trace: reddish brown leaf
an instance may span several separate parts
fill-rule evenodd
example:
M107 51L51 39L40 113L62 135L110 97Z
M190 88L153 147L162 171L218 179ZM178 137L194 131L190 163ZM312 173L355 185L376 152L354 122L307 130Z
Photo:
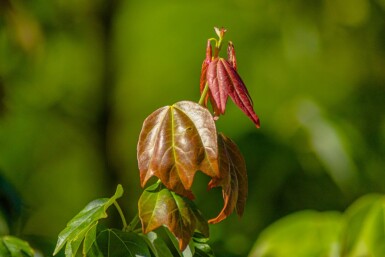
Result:
M207 175L211 177L218 177L219 173L217 158L218 154L216 127L210 112L205 108L196 103L188 101L182 101L170 106L162 107L154 112L144 121L137 148L137 155L142 188L152 176L158 177L167 188L179 194L192 198L192 194L190 190L196 171L200 170Z
M228 60L216 57L220 48L215 47L214 60L211 59L211 48L210 41L209 39L206 51L206 58L202 65L200 84L200 91L202 92L207 81L210 89L208 95L214 111L215 116L223 115L225 113L226 105L229 96L240 109L253 121L258 129L260 126L260 121L253 108L253 102L247 89L241 78L237 72L237 65L234 46L232 42L229 42L227 52L228 56ZM216 33L223 36L221 33L226 31L222 30L216 29ZM207 96L204 104L207 105Z
M238 107L253 121L257 128L261 127L260 126L260 122L258 117L254 111L253 107L253 103L249 93L247 89L242 80L235 69L226 61L222 59L225 68L231 84L229 87L228 93L231 98Z
M221 177L220 179L212 179L209 184L209 189L214 187L221 186L224 202L224 207L217 217L209 220L209 223L215 224L227 218L233 211L235 209L238 215L242 217L248 192L248 182L245 162L243 156L234 142L222 134L218 134L219 165Z
M179 247L182 252L185 249L189 242L195 230L199 231L207 237L209 236L209 230L207 222L191 200L178 195L159 184L154 184L145 190L141 196L138 203L139 210L139 214L142 224L142 229L145 234L156 229L163 225L165 225L176 237L179 241Z
M228 97L229 87L231 84L229 77L223 63L221 58L215 58L209 65L207 71L207 81L209 85L210 91L210 98L213 106L214 112L217 116L225 113L226 104Z

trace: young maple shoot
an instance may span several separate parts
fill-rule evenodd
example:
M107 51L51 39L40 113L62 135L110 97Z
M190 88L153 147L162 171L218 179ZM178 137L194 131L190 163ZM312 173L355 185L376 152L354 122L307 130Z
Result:
M215 125L216 116L224 114L227 100L229 96L254 123L256 127L260 126L259 117L254 113L252 100L246 87L237 72L237 67L234 46L229 41L228 52L228 60L218 57L226 30L215 28L218 39L208 39L206 51L206 57L202 65L202 70L200 82L201 98L198 104L194 102L186 101L179 102L173 105L160 108L148 116L144 122L140 135L137 150L138 165L140 172L141 185L144 186L152 176L156 176L166 188L182 197L193 200L194 198L191 188L196 171L199 170L212 178L207 187L210 189L221 185L224 202L224 207L218 216L209 220L208 223L218 223L231 214L235 208L238 215L242 215L247 197L247 177L245 161L236 144L222 133L218 134ZM193 232L203 226L201 216L197 219L195 214L201 215L200 212L195 213L191 204L182 206L195 215L182 215L187 211L174 204L175 198L169 197L159 203L159 190L152 190L153 197L146 196L146 200L140 199L139 204L139 216L141 220L143 231L146 233L164 225L178 238L180 249L184 249L191 238ZM207 108L207 100L210 99L214 112L214 118ZM211 41L215 41L214 56L212 56ZM201 231L204 235L207 231Z
M114 195L110 198L97 199L89 204L67 224L67 226L59 235L54 255L65 246L65 257L74 257L83 243L82 252L84 256L152 256L161 257L176 256L172 253L178 252L178 256L215 256L207 243L209 236L209 224L215 224L225 219L235 210L240 217L243 213L248 192L248 182L245 161L239 149L233 141L222 133L217 132L215 122L219 115L224 115L228 97L259 127L259 119L253 109L251 97L237 72L237 65L233 43L228 44L228 59L219 58L219 55L226 29L215 29L219 39L208 39L205 59L203 63L200 84L201 97L198 103L190 101L181 101L169 106L161 107L149 115L143 123L137 146L137 157L141 184L143 188L154 175L159 180L145 189L138 202L138 213L128 225L117 201L123 194L123 188L119 185ZM222 209L216 217L207 220L194 203L194 195L191 189L197 170L211 177L208 188L221 187L224 204ZM99 227L99 221L107 217L107 210L112 204L116 207L121 217L123 225L122 230ZM206 106L209 98L213 109L213 115ZM211 44L213 40L215 44L213 57ZM136 227L140 220L141 228L139 232ZM174 243L175 249L169 249Z
M253 108L253 102L247 89L241 78L237 72L237 65L234 46L230 40L227 48L228 60L223 59L218 56L220 50L223 37L226 31L224 28L220 29L215 28L215 30L219 38L218 40L214 39L209 39L207 43L206 52L206 58L202 65L200 84L200 89L203 96L205 96L204 101L200 101L200 103L204 103L204 106L207 106L207 100L210 99L214 112L215 117L217 117L224 114L228 97L230 97L239 108L253 121L258 129L260 126L260 121ZM215 41L214 56L212 56L212 50L211 41ZM208 88L209 90L208 95L204 95Z

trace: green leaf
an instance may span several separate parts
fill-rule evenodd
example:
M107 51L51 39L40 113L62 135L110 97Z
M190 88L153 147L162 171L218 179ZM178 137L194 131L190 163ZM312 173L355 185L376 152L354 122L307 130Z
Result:
M84 239L83 246L83 252L82 250L83 255L86 255L90 250L96 240L97 230L97 228L98 222L94 222L94 223L89 229L87 233L87 235Z
M66 257L73 257L78 250L83 240L85 239L85 245L84 243L83 253L86 253L90 248L91 243L95 240L96 230L96 226L99 220L108 216L106 211L117 199L121 197L123 193L123 189L121 185L118 185L115 194L110 198L103 198L95 200L91 202L79 213L72 219L68 223L65 229L59 234L58 239L53 255L56 255L62 248L66 243L65 251Z
M345 213L346 220L342 243L342 252L343 256L350 257L368 256L379 257L385 256L385 197L381 195L367 195L360 198L349 207Z
M0 256L3 257L33 257L34 255L34 251L27 242L13 236L4 236L0 238Z
M182 101L170 106L166 106L157 110L147 117L143 124L138 144L137 153L141 184L142 188L152 176L157 176L167 188L177 193L186 197L193 198L192 192L190 191L196 171L199 170L211 177L218 177L218 168L217 157L218 153L216 127L212 116L208 110L196 103L188 101Z
M174 256L166 242L165 243L164 239L159 236L157 232L152 231L148 233L147 232L147 237L149 240L153 248L153 251L156 257L174 257Z
M193 256L195 250L191 240L182 253L179 248L179 244L175 236L166 228L167 227L162 226L157 229L148 233L147 236L151 245L154 249L153 251L157 257L173 257L177 256L180 257L184 257Z
M211 247L208 243L209 239L200 233L198 233L196 232L193 237L193 245L195 249L195 252L194 257L215 257L214 253Z
M339 256L339 243L342 219L341 214L334 212L324 212L322 213L314 211L302 211L290 215L279 220L271 225L262 232L249 256L250 257L269 257L274 256L285 257L334 256Z
M102 254L106 257L151 257L151 253L149 248L144 238L137 234L133 232L124 232L120 230L112 229L107 229L100 232L97 237L97 243L98 247Z
M164 187L160 182L151 186L144 191L139 200L139 216L141 220L144 233L150 232L158 228L163 225L167 226L170 231L175 235L179 242L179 249L183 251L187 246L195 230L199 231L208 237L209 231L208 224L192 201L173 192Z

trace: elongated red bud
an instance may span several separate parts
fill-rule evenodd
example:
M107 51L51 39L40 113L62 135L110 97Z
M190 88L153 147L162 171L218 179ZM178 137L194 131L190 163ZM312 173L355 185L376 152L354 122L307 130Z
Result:
M210 63L212 58L212 50L211 41L209 40L207 41L206 52L206 57L205 61L206 63Z
M233 43L230 41L229 40L227 51L228 57L228 61L232 66L235 69L233 70L237 70L237 65L235 53L235 49Z
M207 69L212 59L212 49L211 42L209 39L207 42L206 53L206 57L202 64L200 82L200 93L202 94L204 90L207 80ZM203 105L206 107L207 107L207 103L209 98L209 94L207 94L204 101Z

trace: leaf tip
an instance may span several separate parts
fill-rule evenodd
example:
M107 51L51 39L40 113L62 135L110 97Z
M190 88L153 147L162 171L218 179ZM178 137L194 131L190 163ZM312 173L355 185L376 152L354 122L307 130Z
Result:
M116 197L120 197L122 196L124 192L123 188L121 184L118 184L116 190L115 195Z
M258 118L255 124L257 126L255 127L259 129L260 127L260 122L259 118Z

